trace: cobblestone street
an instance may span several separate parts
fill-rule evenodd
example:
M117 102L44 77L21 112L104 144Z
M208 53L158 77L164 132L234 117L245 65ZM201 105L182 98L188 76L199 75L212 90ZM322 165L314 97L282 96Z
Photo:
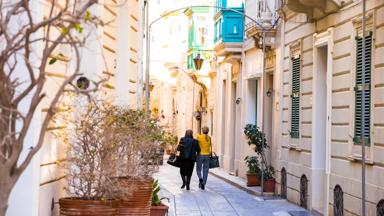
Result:
M243 216L264 216L273 215L277 216L300 215L306 215L305 210L284 200L269 200L265 201L260 197L255 196L243 191L220 179L211 175L209 177L205 192L198 188L198 179L194 170L190 191L180 189L181 181L179 174L179 169L173 167L165 163L165 165L161 166L160 170L155 176L159 181L161 185L161 196L169 198L171 202L164 201L170 208L169 215L171 216L178 215L176 216L184 215L188 216L201 215L205 215L232 216L236 215Z

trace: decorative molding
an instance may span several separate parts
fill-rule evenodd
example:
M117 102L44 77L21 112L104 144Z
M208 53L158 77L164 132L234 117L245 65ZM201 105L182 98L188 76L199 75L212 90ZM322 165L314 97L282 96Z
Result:
M302 53L302 43L300 38L299 40L298 40L294 42L289 46L290 48L290 52L291 58L298 58Z
M356 31L356 36L362 37L363 32L362 31L362 16L358 16L352 20L352 22ZM374 15L372 10L371 12L367 13L366 16L366 31L373 31L374 29Z
M290 144L289 143L288 148L289 150L293 150L299 152L301 152L303 150L296 145Z
M362 160L362 156L358 154L353 154L351 155L350 155L346 158L351 162L356 162L360 163ZM374 165L374 164L373 160L367 157L366 158L366 164L369 165Z

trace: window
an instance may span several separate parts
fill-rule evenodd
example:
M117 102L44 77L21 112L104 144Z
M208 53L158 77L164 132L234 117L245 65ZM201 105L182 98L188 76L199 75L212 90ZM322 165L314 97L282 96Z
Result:
M193 54L192 54L188 56L187 68L189 69L193 69L193 65L194 67L193 63L194 65L193 58Z
M287 174L285 168L282 168L281 173L281 197L283 198L287 198Z
M308 205L308 181L306 176L304 175L303 174L300 180L300 206L306 209L307 209Z
M379 216L384 216L384 199L383 199L379 201L377 205L377 211L376 215Z
M370 145L370 123L371 89L371 66L372 44L372 34L370 33L366 35L365 42L365 80L363 84L363 73L362 69L363 65L362 61L363 49L363 37L356 37L356 85L354 89L355 91L355 123L354 144L361 144L364 139L366 145ZM363 121L363 111L364 113L364 131L362 131ZM363 89L365 90L364 94L364 102L363 100ZM363 107L363 102L365 103Z
M344 211L343 206L343 192L342 188L338 185L336 185L334 189L334 202L333 204L334 216L343 216Z
M221 30L222 23L222 19L219 19L215 24L215 42L220 39L222 33Z
M291 97L292 101L291 108L291 130L290 134L292 138L299 138L300 132L299 134L300 122L300 75L301 61L301 57L299 56L297 57L293 57L292 60L292 93Z

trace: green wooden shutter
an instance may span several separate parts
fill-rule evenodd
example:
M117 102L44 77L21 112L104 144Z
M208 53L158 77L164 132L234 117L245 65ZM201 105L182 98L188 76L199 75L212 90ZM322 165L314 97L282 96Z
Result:
M291 130L290 134L292 138L299 138L300 132L299 133L300 125L300 76L301 60L300 55L299 57L293 58L292 59L292 93L291 97L292 101L291 110Z
M372 45L372 35L370 32L365 39L365 46L366 52L365 65L366 65L365 72L365 83L363 83L362 76L362 57L363 53L362 44L363 40L362 37L356 37L356 76L355 97L355 131L354 144L361 144L364 137L366 146L370 144L370 118L371 96L371 67ZM362 107L362 89L365 88L365 92L364 107ZM364 127L364 132L362 132L362 112L364 112Z

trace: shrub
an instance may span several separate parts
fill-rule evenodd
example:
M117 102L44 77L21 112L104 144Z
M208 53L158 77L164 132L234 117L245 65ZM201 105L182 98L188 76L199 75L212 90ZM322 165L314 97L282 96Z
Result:
M252 174L256 174L254 173L260 174L260 166L257 156L246 156L245 159L244 159L248 167L248 169L247 173Z

